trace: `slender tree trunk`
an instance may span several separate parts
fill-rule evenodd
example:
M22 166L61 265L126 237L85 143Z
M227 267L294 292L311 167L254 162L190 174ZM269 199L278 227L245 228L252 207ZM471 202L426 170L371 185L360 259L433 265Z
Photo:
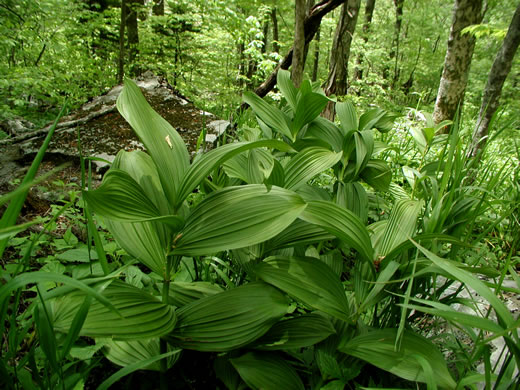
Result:
M238 86L241 87L243 86L244 82L243 76L247 75L246 74L245 58L244 53L245 48L243 42L239 42L237 46L238 55L239 59L238 68Z
M367 44L369 36L370 27L373 16L375 5L375 0L367 0L365 8L364 24L362 30L363 31L362 38L365 44ZM363 61L363 53L359 53L357 57L355 72L354 76L356 80L361 80L363 76L363 71L362 67Z
M479 116L473 135L471 148L469 155L473 157L477 156L486 143L490 123L498 107L501 93L503 85L511 69L514 57L520 43L520 3L515 12L503 43L496 56L488 77L487 83L484 90Z
M351 45L358 17L361 0L348 0L343 6L336 29L330 58L328 78L325 87L325 94L328 96L334 94L339 96L347 94L348 72L348 64ZM334 102L329 102L323 114L323 116L331 120L334 118Z
M272 38L273 42L272 46L273 48L273 52L278 53L279 53L280 49L279 43L278 26L278 22L276 13L276 9L275 6L272 10L271 14L272 24Z
M314 54L314 59L312 75L311 79L313 82L317 81L319 66L320 45L320 33L321 27L320 29L319 27L314 40L315 41Z
M403 12L404 0L394 0L395 10L396 15L395 16L394 35L393 46L392 50L390 54L390 58L394 60L394 73L392 83L393 88L396 84L400 75L400 71L398 65L399 60L400 40L401 30L402 26Z
M305 38L305 42L310 42L314 37L320 25L322 18L327 14L342 4L346 0L322 0L313 7L309 15L305 20L304 24ZM277 74L279 69L288 69L292 62L293 49L291 48L274 70L260 86L255 89L255 92L258 96L263 97L275 87ZM247 108L247 104L242 104L239 110Z
M435 104L433 116L436 123L453 118L458 107L462 107L463 99L467 83L470 66L475 44L475 37L470 34L466 34L462 35L461 32L464 28L474 24L479 24L482 19L482 0L455 0L452 23L449 36L447 52L445 57L444 66Z
M160 16L164 15L164 1L166 0L154 0L154 5L153 3L152 11L153 15Z
M137 10L142 0L126 0L127 14L126 24L127 30L127 36L128 58L130 67L134 75L139 73L135 63L137 58L138 52L139 39L138 28L138 14Z
M118 74L117 76L118 84L121 84L123 82L124 74L124 65L125 47L124 42L125 44L125 34L126 16L127 12L126 7L126 0L121 0L121 16L119 32L119 47L118 70Z
M261 53L264 54L267 52L268 39L269 23L269 19L266 18L264 21L263 28L263 40L262 38L263 45L261 49Z
M298 88L302 82L305 62L304 54L305 44L305 38L304 23L306 12L306 7L305 0L295 0L295 29L293 49L293 56L291 78L296 87Z

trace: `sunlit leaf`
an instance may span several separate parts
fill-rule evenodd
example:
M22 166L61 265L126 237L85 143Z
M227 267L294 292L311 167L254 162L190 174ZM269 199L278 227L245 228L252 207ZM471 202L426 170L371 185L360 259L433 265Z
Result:
M229 187L213 193L201 202L197 206L186 220L186 224L175 246L173 253L191 256L195 256L214 253L219 251L239 248L266 241L282 231L294 221L306 207L303 199L294 192L273 186L269 192L264 185L249 185L237 187Z

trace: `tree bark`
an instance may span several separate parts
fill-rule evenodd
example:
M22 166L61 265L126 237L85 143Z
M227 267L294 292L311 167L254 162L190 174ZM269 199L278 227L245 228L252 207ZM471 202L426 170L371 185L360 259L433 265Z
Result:
M320 43L320 32L321 28L318 28L314 41L315 41L314 54L314 59L312 75L311 79L313 82L317 81L318 72L319 68Z
M362 30L363 31L362 38L365 44L368 42L370 27L373 16L375 5L375 0L368 0L365 7L365 11L364 22ZM363 71L362 67L363 61L363 55L361 52L357 57L355 72L354 76L356 80L361 80L363 76Z
M272 30L272 35L273 43L272 48L273 46L273 52L278 53L279 53L280 49L279 43L278 26L278 22L276 12L276 8L273 8L271 13L272 25L273 25Z
M470 34L466 34L462 35L461 32L464 28L474 24L479 24L482 19L482 0L455 0L452 21L442 75L435 104L433 116L435 122L438 123L444 120L452 120L458 107L462 107L462 104L467 83L470 66L475 44L475 37Z
M515 12L501 47L496 56L488 77L487 83L485 87L478 119L472 138L472 143L469 156L476 157L486 144L490 123L499 105L499 101L503 85L511 69L514 57L520 43L520 3Z
M313 38L324 16L345 2L345 0L322 0L313 7L309 15L305 20L304 24L305 38L305 42L310 42ZM277 74L279 69L288 69L292 62L293 49L291 48L283 59L263 83L259 87L255 89L255 92L258 96L263 97L273 89L276 83ZM241 111L248 106L244 103L240 108Z
M305 0L295 0L295 29L293 49L293 59L291 73L291 78L295 86L298 88L302 82L305 62L304 54L305 46L305 38L304 23L306 11L306 5Z
M137 58L138 52L138 48L139 42L137 10L139 6L142 2L142 0L126 0L127 14L126 22L127 34L127 43L129 64L132 69L132 73L138 73L135 68L135 63Z
M399 56L400 42L400 37L402 25L403 13L404 0L394 0L395 10L395 17L394 34L393 47L390 53L390 58L394 60L394 73L392 82L392 86L395 86L398 80L400 75L400 71L398 67Z
M358 17L361 0L349 0L343 4L342 9L336 29L331 52L328 78L324 90L327 96L334 94L339 95L344 95L347 93L348 73L348 64L351 45ZM333 120L334 116L334 102L329 102L323 114L324 117Z
M125 36L126 14L127 14L126 7L126 0L121 0L121 16L119 32L119 47L118 70L118 74L117 76L118 84L121 84L123 82L124 74L124 62L125 49L124 45L125 41Z
M153 3L152 11L153 15L160 16L164 15L164 1L166 0L154 0L154 5Z

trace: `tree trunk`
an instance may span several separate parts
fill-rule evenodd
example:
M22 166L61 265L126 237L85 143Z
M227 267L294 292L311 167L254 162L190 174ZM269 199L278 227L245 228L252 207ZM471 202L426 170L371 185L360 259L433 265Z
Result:
M153 3L152 11L153 15L160 16L164 15L164 1L166 0L154 0L154 5Z
M263 40L262 38L263 45L261 49L261 53L264 54L267 52L268 38L269 25L269 21L267 18L264 20L263 29Z
M318 28L315 38L314 59L312 75L311 79L313 82L317 81L318 72L319 68L319 64L320 44L320 29L322 28Z
M433 117L436 123L453 118L458 107L462 107L463 99L467 83L471 60L475 44L475 38L470 34L466 34L462 35L461 32L464 28L474 24L479 24L482 19L482 0L455 0L453 16L443 70L434 110Z
M369 32L375 6L375 0L368 0L365 7L365 11L364 22L362 30L363 32L362 37L365 45L368 42ZM363 55L364 54L360 53L357 58L356 65L355 74L354 76L356 80L361 80L363 76L363 71L362 67L363 61Z
M127 32L127 37L128 57L130 66L134 75L138 73L135 64L137 58L139 41L137 11L142 0L126 0L127 14L126 22Z
M322 18L327 14L342 4L346 0L324 0L321 1L313 7L309 15L305 20L304 24L305 38L305 42L309 42L313 39L316 32L320 25ZM255 89L255 92L258 96L263 97L273 89L276 83L277 74L279 69L288 69L292 62L293 49L291 48L282 60L268 77L259 87ZM244 102L239 110L244 110L247 106Z
M343 6L336 29L330 58L328 78L325 87L325 94L328 96L334 94L341 96L347 94L348 72L348 64L351 45L357 21L361 0L348 0ZM332 120L334 119L334 102L329 102L322 116Z
M279 42L278 28L278 24L276 12L276 8L273 8L271 14L272 23L273 27L272 28L272 33L273 45L272 43L273 48L273 52L278 53L279 53L280 49Z
M472 144L469 155L473 157L477 156L486 143L490 123L498 107L501 93L503 85L511 69L514 57L520 43L520 3L515 12L503 43L496 56L488 77L487 83L484 90L479 116L472 138Z
M400 37L402 25L403 12L404 0L394 0L395 10L395 18L396 16L394 27L394 38L392 47L392 51L390 53L390 58L395 59L394 64L394 73L392 82L392 86L395 86L398 80L400 75L400 71L398 67L399 56L400 42Z
M291 74L291 78L295 86L298 88L302 82L305 62L304 63L305 38L304 23L306 12L306 5L305 0L295 0L295 29L293 49L293 57Z
M126 8L126 0L121 0L121 15L119 33L119 47L118 70L118 74L117 76L118 84L121 84L123 82L124 74L124 61L125 49L124 45L125 41L125 34L126 16L127 12Z

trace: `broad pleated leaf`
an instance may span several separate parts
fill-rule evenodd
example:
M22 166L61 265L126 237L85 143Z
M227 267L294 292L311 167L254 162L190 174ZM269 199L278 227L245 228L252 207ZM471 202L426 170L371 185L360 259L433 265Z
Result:
M175 325L175 313L173 307L162 303L159 299L140 289L117 280L114 281L102 291L101 295L110 301L113 306L120 312L120 316L96 301L92 302L87 316L79 335L94 337L102 337L122 339L150 338L164 335L172 330ZM52 303L55 329L62 332L68 332L76 312L84 300L85 295L80 293L71 293L62 297L54 299Z
M277 323L264 335L260 339L256 340L252 346L256 349L265 350L288 350L311 346L323 340L336 332L330 320L322 315L312 313L293 318L287 320L283 320Z
M207 282L174 282L170 284L169 293L169 303L175 306L180 307L202 298L210 296L223 292L223 288L218 285Z
M368 219L368 197L365 189L360 183L356 182L347 182L349 183L337 182L336 203L341 206L346 208L359 217L362 223L366 223Z
M294 192L274 186L268 191L264 185L250 185L238 187L229 187L211 194L198 205L189 216L172 253L193 256L215 253L219 251L239 248L259 243L267 240L284 230L288 226L299 216L306 206L302 198Z
M373 252L369 235L366 228L357 216L352 212L331 202L321 201L310 201L300 217L303 220L320 226L346 243L353 248L357 250L364 259L372 261L372 254Z
M289 125L289 121L286 115L276 107L268 103L253 92L245 92L243 95L243 101L251 106L255 114L267 125L274 130L284 135L293 141L293 137Z
M193 163L184 177L180 186L178 196L177 209L181 205L184 200L202 180L208 176L210 172L221 165L229 159L245 151L252 149L266 147L275 148L279 150L287 152L293 150L290 146L283 142L276 140L262 140L253 142L240 142L224 145L209 152L203 155Z
M443 355L431 342L423 337L408 331L403 333L400 350L395 350L396 345L397 329L386 329L374 331L364 335L357 336L338 348L340 351L363 360L377 367L400 377L411 381L428 382L432 379L442 388L453 389L457 386L447 368ZM426 360L431 367L435 376L433 379L429 377L418 360L418 356Z
M299 94L297 105L291 126L291 132L294 136L307 124L316 119L323 110L329 101L326 96L318 93L308 92L303 94Z
M161 234L154 223L148 222L127 223L105 220L108 229L112 234L119 245L130 255L152 270L160 275L164 275L166 263L167 248L165 242L161 240Z
M274 237L265 244L265 250L269 251L291 246L298 245L310 244L322 241L323 240L329 240L334 238L334 236L315 224L308 223L300 219L296 219L295 221L280 233Z
M174 215L166 216L161 215L156 206L152 203L138 183L126 172L119 170L111 169L106 173L103 181L100 187L93 191L85 191L83 195L91 209L97 214L112 220L120 222L140 222L153 220L165 222L174 229L178 229L182 226L183 222L182 218Z
M290 77L290 72L286 70L280 69L277 74L277 87L285 98L287 102L293 111L296 111L297 99L298 90L294 85Z
M309 180L315 176L336 164L341 159L342 153L336 153L324 148L318 147L311 147L303 150L293 156L285 168L285 188L294 190L303 185Z
M352 135L354 135L355 147L356 147L355 152L356 159L355 166L354 177L365 168L369 161L371 157L373 151L374 145L373 135L371 131L367 131L365 132L356 132Z
M248 184L260 184L264 182L264 180L270 176L274 166L274 158L268 151L261 149L253 149L248 152L237 155L225 162L223 166L226 173L229 177L237 178Z
M400 200L395 203L387 224L383 232L379 247L375 250L380 256L385 256L389 253L396 247L413 236L414 236L417 219L422 206L422 202L411 200Z
M279 356L271 353L266 353L250 352L238 358L230 359L231 363L239 373L244 382L253 390L277 390L281 389L288 390L303 390L304 386L296 371Z
M185 173L188 169L190 158L184 142L176 130L149 105L137 85L130 80L126 78L123 90L117 100L117 107L120 113L131 126L142 141L155 163L167 198L173 205L176 201L177 190Z
M336 103L336 112L340 121L341 126L344 135L354 131L358 130L358 119L356 111L353 105L349 100L344 102Z
M386 112L383 110L378 108L374 108L362 114L359 120L359 127L358 127L360 131L369 130L381 127L386 130L388 125L388 121L385 117Z
M318 117L311 122L308 127L305 133L305 138L308 138L322 140L331 146L334 151L339 152L342 150L343 142L343 135L340 129L332 122L322 117Z
M342 284L338 276L323 261L309 257L290 257L272 256L259 263L254 270L257 277L285 292L296 299L315 309L320 310L344 321L351 321L351 310Z
M104 343L105 349L105 357L113 363L120 366L124 367L144 361L154 357L160 355L160 345L159 338L152 338L150 339L146 339L127 341L121 341L108 339L100 340ZM161 364L158 360L142 368L144 370L161 371ZM176 353L167 358L167 367L170 368L177 360L181 351L179 348ZM171 352L173 348L169 347L169 352Z
M365 168L361 171L360 176L364 181L375 189L379 191L388 191L391 182L392 174L389 166L384 161L380 160L373 159L369 160Z
M238 348L252 342L268 331L270 327L286 314L288 307L288 303L284 295L278 290L264 283L250 283L209 297L207 297L193 302L177 310L177 324L174 330L167 336L167 340L183 348L204 351L227 351Z

